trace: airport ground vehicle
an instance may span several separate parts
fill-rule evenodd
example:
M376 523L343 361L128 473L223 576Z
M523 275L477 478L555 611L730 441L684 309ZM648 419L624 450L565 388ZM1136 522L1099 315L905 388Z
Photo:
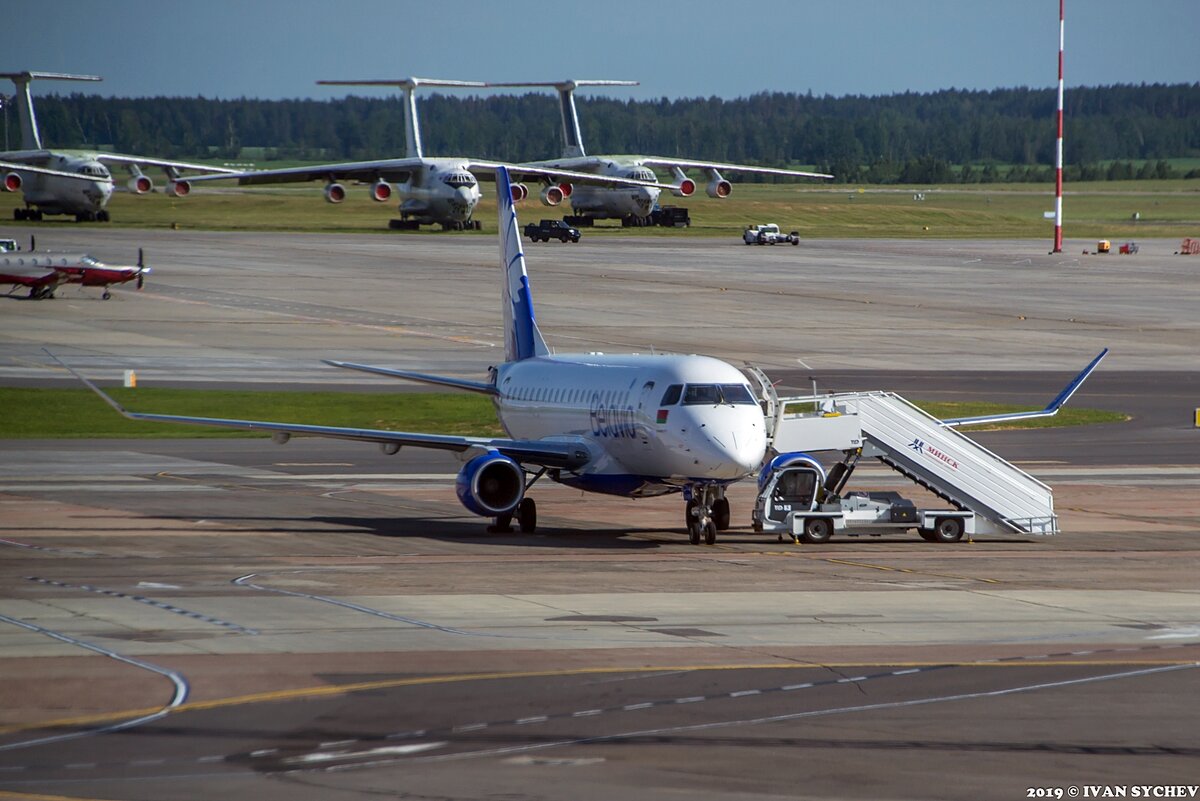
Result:
M579 242L581 237L580 231L561 220L544 219L539 222L527 224L524 229L524 234L535 242L539 241L548 242L551 238L558 239L562 242Z
M966 535L1053 535L1059 530L1050 487L958 431L957 426L1055 416L1108 354L1106 347L1041 410L949 419L934 418L895 393L879 391L832 393L780 398L768 377L755 367L744 368L760 387L770 459L758 474L758 496L750 518L755 531L790 535L797 542L823 543L836 531L852 536L914 530L931 542L956 542ZM848 482L862 458L876 461L947 502L946 509L921 509L895 492L844 492ZM829 470L813 454L824 454Z
M777 224L771 223L750 226L743 232L743 240L746 245L764 245L768 244L773 245L781 242L799 245L799 235L796 231L786 234L782 234Z
M834 533L855 536L902 532L915 529L924 540L931 542L957 542L966 533L974 533L975 514L963 509L930 510L917 508L913 502L892 491L880 492L851 491L844 496L838 494L820 466L808 459L799 458L767 471L762 479L752 518L755 530L776 531L781 542L786 532L796 542L817 544L827 542ZM842 486L849 477L849 471L834 470L834 483Z
M691 221L687 207L667 206L662 206L653 210L650 215L652 223L664 227L690 227Z

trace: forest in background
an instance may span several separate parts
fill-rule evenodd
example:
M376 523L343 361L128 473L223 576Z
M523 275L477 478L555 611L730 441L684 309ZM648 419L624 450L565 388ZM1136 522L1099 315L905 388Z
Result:
M582 94L576 97L585 147L590 154L630 153L777 166L805 166L834 174L837 181L859 183L974 183L1052 180L1055 145L1055 89L1016 88L979 91L951 89L930 93L837 97L768 92L731 100L716 98L624 100ZM358 160L403 156L405 147L403 109L398 97L289 100L178 98L109 98L93 95L41 95L34 100L44 143L63 148L95 148L176 158L204 157L243 161ZM1070 88L1065 95L1065 158L1068 180L1200 177L1200 170L1175 170L1166 159L1200 158L1200 83ZM557 98L547 93L452 96L435 92L417 96L425 154L466 156L519 162L558 157L561 137ZM15 108L4 112L9 148L20 147Z

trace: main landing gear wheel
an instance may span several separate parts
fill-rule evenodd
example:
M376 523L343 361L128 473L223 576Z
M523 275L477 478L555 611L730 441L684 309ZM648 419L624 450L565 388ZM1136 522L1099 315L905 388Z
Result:
M689 542L693 545L699 545L701 541L701 528L698 521L693 520L688 523Z
M811 518L805 520L802 534L799 539L803 542L811 544L821 544L829 541L832 534L832 525L829 519L825 518Z
M530 534L535 533L537 524L537 513L535 501L531 498L524 498L518 506L517 516L518 524L521 532Z
M510 512L497 516L493 525L488 527L487 531L490 533L508 533L512 532L511 524L514 514Z
M730 525L730 506L727 498L722 497L715 501L712 508L712 517L716 525L717 530L723 531L728 529Z
M716 543L717 527L713 520L711 519L704 524L704 543L711 546Z
M112 295L108 288L106 287L101 296L103 300L107 300L111 299Z

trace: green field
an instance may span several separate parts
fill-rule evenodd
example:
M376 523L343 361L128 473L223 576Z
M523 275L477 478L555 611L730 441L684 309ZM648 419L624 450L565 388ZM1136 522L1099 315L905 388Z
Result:
M867 187L800 184L737 184L732 197L720 201L701 196L681 200L665 194L662 203L688 206L694 225L689 229L624 229L615 221L605 221L584 236L620 234L659 237L734 237L751 222L775 222L808 238L1051 238L1054 224L1042 215L1053 208L1052 185L1002 184L936 187ZM299 188L197 189L186 199L171 198L160 192L145 196L115 193L109 205L114 227L249 231L299 231L319 233L383 233L395 210L394 204L378 204L368 200L366 187L350 186L347 201L336 206L323 202L319 186ZM1200 237L1200 179L1153 181L1085 182L1068 187L1064 203L1064 235L1068 238L1127 240L1141 238ZM495 231L494 189L485 183L485 197L475 214L484 224L483 236ZM548 208L535 201L525 201L519 213L525 221L561 215L565 208ZM12 209L20 205L19 194L0 194L0 230L13 225ZM65 217L37 226L48 232L60 225L77 225ZM418 235L411 232L391 232L398 237ZM444 235L431 228L420 235Z
M490 399L478 395L459 393L412 393L182 390L144 387L135 389L116 388L107 391L130 411L438 433L472 436L503 436ZM0 439L263 437L270 435L198 426L149 423L125 419L87 389L0 388L0 408L7 410L0 423ZM1013 423L1005 427L1051 427L1116 422L1128 419L1120 413L1067 408L1054 418ZM1025 407L982 403L917 403L928 412L942 418L1022 411Z

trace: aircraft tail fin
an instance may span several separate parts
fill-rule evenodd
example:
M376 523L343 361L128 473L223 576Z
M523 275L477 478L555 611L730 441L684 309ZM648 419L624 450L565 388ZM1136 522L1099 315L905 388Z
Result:
M33 79L96 81L102 80L99 76L26 71L14 73L0 73L0 77L12 80L16 89L15 97L21 133L21 150L43 150L29 85Z
M560 82L496 83L488 83L487 87L552 87L558 90L562 125L563 143L562 157L567 158L581 157L586 155L582 139L574 98L575 89L582 86L635 86L639 83L635 81L605 80L591 80L577 79Z
M395 86L401 90L404 98L404 104L406 131L406 158L424 158L414 91L419 86L430 86L464 88L481 88L487 85L481 82L410 77L401 79L367 80L323 80L316 82L321 85L366 86Z
M513 199L513 193L507 168L501 165L496 171L496 182L500 252L500 265L502 272L502 301L505 332L505 359L511 362L550 354L536 322L531 293L521 242L521 233Z

